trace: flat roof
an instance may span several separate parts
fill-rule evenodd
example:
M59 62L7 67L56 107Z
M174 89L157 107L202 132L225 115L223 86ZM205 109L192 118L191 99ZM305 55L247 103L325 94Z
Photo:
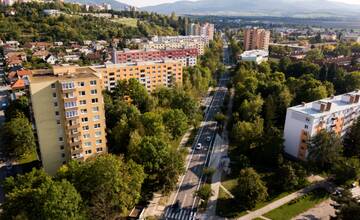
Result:
M81 78L98 77L95 70L89 67L78 67L74 66L62 67L56 67L55 65L54 69L45 69L33 70L32 73L33 73L30 79L31 82L44 81L56 79L60 80L69 79L74 78L72 79ZM63 71L60 69L64 67Z
M359 106L360 102L356 103L348 103L342 100L343 96L348 95L360 95L360 91L355 91L348 93L315 101L295 106L288 108L288 109L308 115L308 116L316 118L321 117L340 111L351 108L352 107ZM317 110L313 108L313 104L316 103L323 103L331 103L331 107L329 111L326 111L322 112Z

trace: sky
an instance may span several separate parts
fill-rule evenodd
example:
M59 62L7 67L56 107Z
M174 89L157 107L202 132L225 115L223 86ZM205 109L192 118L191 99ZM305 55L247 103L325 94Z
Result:
M147 6L152 5L156 5L164 3L173 2L178 1L176 0L118 0L118 1L132 5L139 7ZM335 1L340 2L352 4L360 4L360 0L332 0L330 1Z

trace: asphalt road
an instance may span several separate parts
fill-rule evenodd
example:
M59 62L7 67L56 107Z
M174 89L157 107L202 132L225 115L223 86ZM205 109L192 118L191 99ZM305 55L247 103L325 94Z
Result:
M203 173L202 172L203 168L207 166L210 160L212 151L212 145L216 135L217 129L217 124L214 120L215 113L221 112L221 107L227 92L227 88L226 85L228 80L228 76L223 76L219 81L212 99L207 109L204 122L203 121L193 144L190 159L187 165L186 172L182 179L179 187L171 205L166 208L163 219L170 220L190 220L195 219L199 200L195 195L196 192L204 181ZM200 142L202 146L202 150L197 150L196 147Z

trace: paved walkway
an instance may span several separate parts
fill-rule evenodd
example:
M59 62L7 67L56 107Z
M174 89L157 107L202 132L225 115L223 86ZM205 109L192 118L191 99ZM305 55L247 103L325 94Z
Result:
M220 183L220 188L226 192L231 198L235 198L235 196L230 192L221 184Z
M306 194L310 192L315 189L324 187L326 186L326 182L324 181L320 182L295 192L287 196L273 202L263 207L248 214L237 219L238 220L248 220L257 218L271 211L272 210L277 208L289 202Z

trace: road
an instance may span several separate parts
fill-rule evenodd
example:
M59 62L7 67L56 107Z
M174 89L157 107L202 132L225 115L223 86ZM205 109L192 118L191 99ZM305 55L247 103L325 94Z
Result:
M224 75L219 81L212 99L206 111L205 118L201 125L192 147L190 159L188 161L185 174L181 179L180 183L175 196L173 196L171 204L166 209L163 219L170 220L190 220L195 219L197 208L200 200L194 195L204 181L202 170L208 165L212 152L212 146L217 130L217 124L214 120L214 116L221 111L221 107L227 92L227 88L226 86L229 79L227 75ZM197 150L196 147L200 142L202 146L202 150Z

